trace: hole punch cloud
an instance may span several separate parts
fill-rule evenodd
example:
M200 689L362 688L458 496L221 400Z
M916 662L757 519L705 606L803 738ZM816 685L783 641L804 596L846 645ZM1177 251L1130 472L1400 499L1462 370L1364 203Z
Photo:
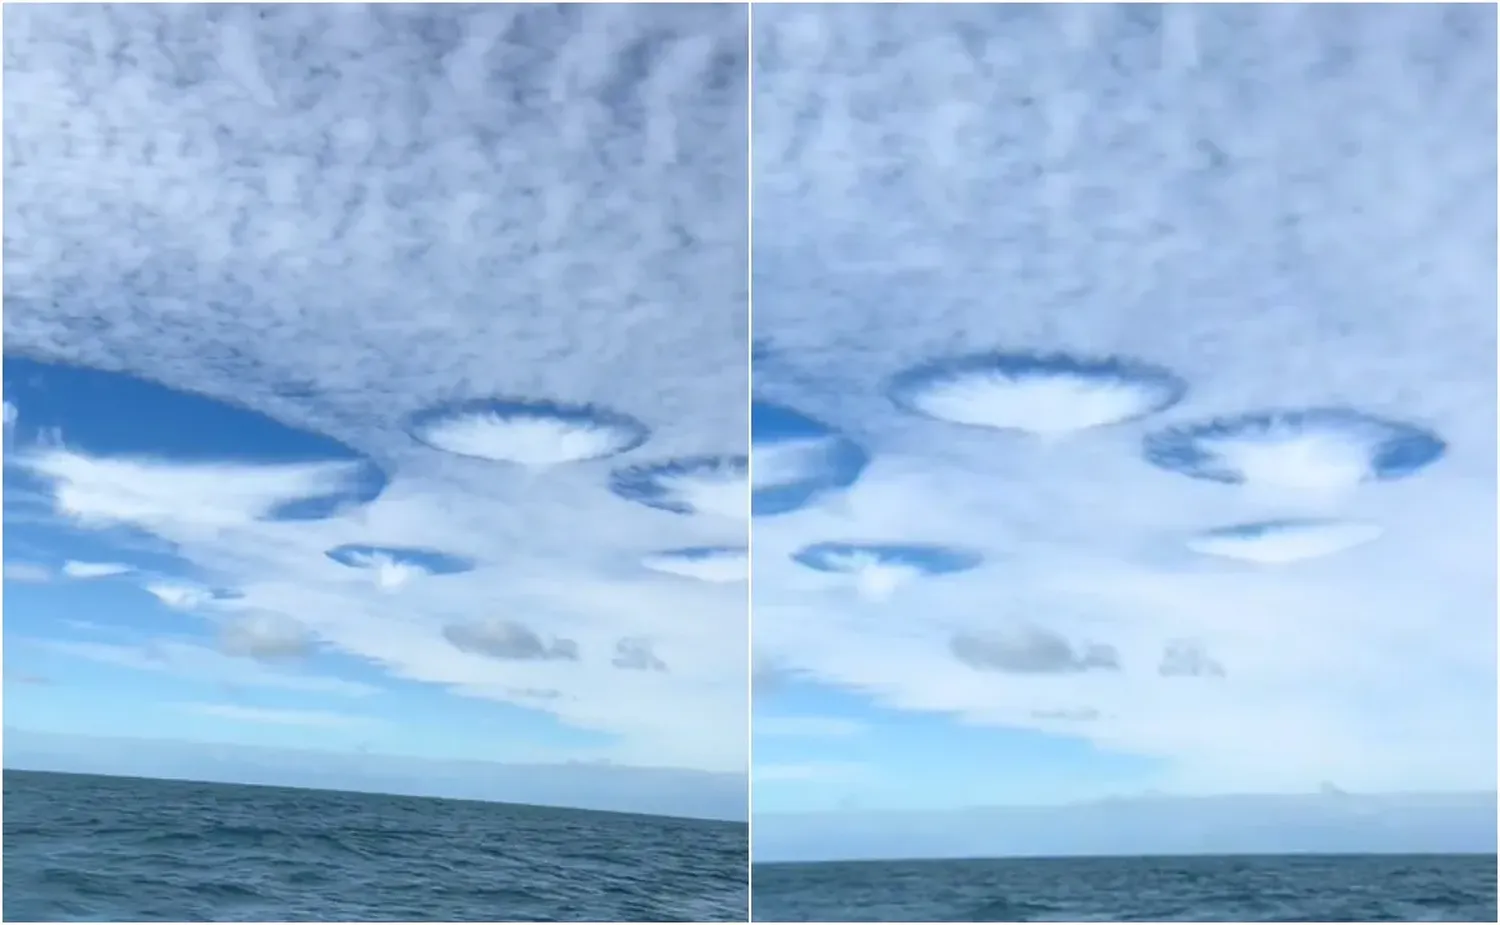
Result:
M1165 368L1138 361L1118 358L1097 359L1058 354L993 352L935 359L895 375L888 385L888 395L897 406L915 414L950 423L1052 437L1135 420L1164 410L1178 403L1187 392L1187 383Z
M1202 554L1258 564L1283 564L1320 558L1363 546L1379 538L1385 532L1379 525L1354 521L1318 519L1282 519L1214 528L1192 537L1186 542L1189 548Z
M101 520L135 520L172 507L173 493L190 491L205 505L221 506L236 515L282 521L322 520L380 497L389 478L368 456L332 438L283 424L259 412L203 395L178 390L137 376L7 355L4 366L5 389L20 412L14 427L14 447L7 449L7 488L41 486L53 490L59 506L79 516Z
M753 512L757 517L784 514L810 507L831 492L849 488L859 479L870 460L863 448L833 428L790 408L763 401L754 401L752 405L752 452Z
M475 566L472 560L430 549L411 547L390 547L353 544L346 544L326 551L325 555L330 559L349 568L367 570L372 574L374 582L380 589L390 591L404 586L415 578L458 574L472 570Z
M749 462L746 456L726 455L689 457L651 464L636 465L616 470L611 476L609 488L618 497L660 510L686 515L704 514L737 519L749 518L750 508Z
M926 577L946 575L974 569L983 562L982 554L972 550L933 544L823 542L807 546L793 555L794 560L805 567L821 572L850 576L862 596L871 600L885 600L904 584Z
M646 568L654 571L712 583L730 583L746 581L749 576L749 559L746 547L720 546L703 546L666 550L650 554L641 561Z
M1312 409L1262 411L1169 428L1147 435L1142 450L1147 461L1163 469L1198 479L1277 490L1319 493L1347 491L1360 483L1390 481L1412 476L1444 456L1447 444L1437 434L1422 427L1343 408L1316 408Z
M646 425L629 415L589 405L574 405L543 401L492 398L441 405L415 414L408 423L408 431L417 441L435 449L465 457L541 468L606 458L633 450L645 443L651 434Z

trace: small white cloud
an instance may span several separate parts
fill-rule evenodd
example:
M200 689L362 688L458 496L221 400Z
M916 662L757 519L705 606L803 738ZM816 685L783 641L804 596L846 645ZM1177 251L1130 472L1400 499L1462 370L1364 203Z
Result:
M213 593L207 589L188 584L168 581L156 581L147 583L144 588L164 604L175 609L189 611L200 608L214 599Z
M134 570L130 566L118 563L99 563L70 560L64 564L62 571L66 576L81 579L90 579L108 577L126 574Z

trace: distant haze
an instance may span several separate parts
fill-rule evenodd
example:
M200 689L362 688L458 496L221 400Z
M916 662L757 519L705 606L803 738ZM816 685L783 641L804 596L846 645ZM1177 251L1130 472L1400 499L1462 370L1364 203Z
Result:
M395 756L118 738L63 736L16 729L5 729L4 767L8 770L34 770L441 797L735 821L745 820L747 780L739 775L583 762L541 764L422 759Z
M980 857L1301 853L1495 853L1497 844L1495 793L1407 794L1362 795L1327 792L1319 794L1194 797L1141 797L1045 807L983 807L947 812L838 812L756 816L752 856L758 862Z

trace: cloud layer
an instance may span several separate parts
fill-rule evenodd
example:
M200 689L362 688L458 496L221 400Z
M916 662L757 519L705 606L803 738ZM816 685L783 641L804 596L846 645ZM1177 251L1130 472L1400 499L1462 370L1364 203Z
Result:
M754 310L757 396L824 422L871 454L853 487L822 504L755 523L753 575L757 656L801 677L858 694L881 710L1078 739L1109 755L1160 761L1159 787L1185 792L1306 790L1331 777L1354 789L1493 788L1495 781L1495 11L1472 7L770 7L755 14ZM983 555L980 568L908 584L876 602L797 564L798 551L816 542L959 545ZM1209 531L1295 521L1330 526L1228 537ZM1332 524L1374 524L1375 536Z
M212 677L217 658L259 673L260 662L338 653L400 680L552 713L562 724L611 736L610 759L738 772L745 765L747 642L744 584L691 582L640 565L662 549L746 544L744 520L676 515L625 501L608 491L611 461L747 454L746 12L732 7L229 8L190 6L6 10L6 351L103 372L101 398L49 421L45 395L6 408L26 439L9 472L68 529L124 528L166 542L183 567L140 577L162 603L197 616L219 639L218 653L151 638L72 650L75 656ZM295 428L346 448L358 458L251 459L215 422L237 407L261 413L266 448ZM325 553L346 546L430 550L473 562L464 573L350 568ZM153 402L203 398L202 418L155 418L110 396L148 394ZM90 427L133 412L138 430L161 440L126 453L129 427L89 444ZM619 671L619 639L650 640L628 658L671 671ZM385 476L360 494L361 459ZM38 441L28 423L61 427L60 440ZM355 506L307 506L306 499L336 496Z

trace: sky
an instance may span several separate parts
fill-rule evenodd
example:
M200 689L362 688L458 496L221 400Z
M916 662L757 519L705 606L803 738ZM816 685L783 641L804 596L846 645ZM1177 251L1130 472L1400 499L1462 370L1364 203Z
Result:
M1224 832L1259 822L1267 799L1373 794L1407 807L1411 846L1436 825L1454 845L1473 836L1433 806L1492 806L1496 779L1495 12L1488 7L762 6L571 7L22 7L5 10L5 764L96 771L151 743L138 773L420 792L743 819L750 761L758 858L977 850L969 811L995 806L1072 835L1048 851L1163 844L1110 806L1220 807ZM1281 848L1304 846L1307 825L1286 823Z
M379 789L745 819L748 724L747 12L739 7L175 6L8 7L5 11L5 761L17 766ZM144 742L154 757L121 763Z
M1414 805L1390 845L1493 846L1496 739L1496 183L1495 10L1478 6L808 6L764 5L753 12L753 309L755 398L821 425L826 488L812 504L754 519L754 850L756 859L1183 849L1183 843L1111 814L1118 801L1150 800L1141 819L1190 818L1212 800L1221 837L1193 839L1191 850L1318 845L1305 825L1278 822L1278 837L1248 837L1271 799L1350 793ZM1002 837L1016 818L970 814L976 806L1021 811L1038 839ZM774 419L754 420L757 483L763 445L787 442ZM1447 794L1472 809L1440 818L1422 793Z

